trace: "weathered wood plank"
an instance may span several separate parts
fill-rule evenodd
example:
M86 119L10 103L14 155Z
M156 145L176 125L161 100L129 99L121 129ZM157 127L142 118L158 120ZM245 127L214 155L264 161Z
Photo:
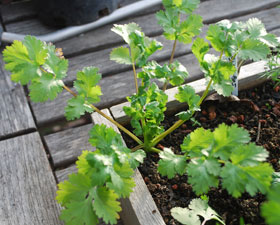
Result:
M267 62L261 61L246 65L241 67L241 70L238 79L238 87L240 91L254 87L262 83L267 79L261 77L265 71L265 67L266 63ZM168 94L167 112L171 113L175 109L177 110L181 108L186 106L186 104L178 102L174 97L177 92L178 94L178 88L171 88L166 91L167 96ZM126 124L129 122L129 118L126 115L122 109L125 106L129 106L129 102L126 102L112 107L111 106L110 110L114 119L122 124ZM206 81L204 78L187 84L194 88L197 94L202 95L206 88Z
M0 122L1 126L0 133L0 139L9 137L26 132L34 131L36 128L29 106L22 87L20 85L16 85L11 82L8 72L4 70L4 67L2 57L0 57Z
M45 141L53 160L54 167L56 168L71 164L78 159L76 158L81 154L83 150L94 150L95 148L89 144L88 140L89 138L89 132L92 127L92 123L88 125L85 125L80 127L68 129L67 130L44 136Z
M69 74L65 81L67 83L71 83L75 79L77 71L82 69L83 67L93 65L98 67L103 75L120 73L130 69L132 67L128 65L121 65L109 60L109 55L113 48L109 48L103 50L81 55L74 57L70 58L69 63ZM245 16L238 17L231 20L236 21L246 21L252 17L258 18L263 22L266 27L268 31L270 31L280 26L278 21L280 21L280 8L273 8ZM173 42L165 39L163 35L154 37L163 44L163 48L161 51L157 51L153 56L152 54L151 60L155 60L159 61L166 60L170 57ZM175 57L181 56L187 54L191 52L191 45L187 45L180 43L178 43L176 48ZM204 26L201 33L200 37L205 37L206 31L207 33L208 26ZM107 62L110 61L110 63Z
M30 35L41 35L56 31L56 28L48 26L44 24L36 18L31 18L31 19L20 21L13 23L8 24L5 26L7 31L12 33L16 33Z
M212 0L210 1L206 1L201 3L197 11L198 14L202 15L205 23L211 23L226 18L231 18L246 14L247 13L251 13L261 9L272 7L280 3L278 0L269 0L265 1L261 0L251 0L247 1L239 0ZM65 55L75 55L79 54L83 52L87 52L91 51L95 49L100 49L100 47L114 45L123 41L116 35L112 35L110 31L112 26L113 25L108 25L93 31L87 33L80 37L76 37L57 43L58 46L64 49ZM132 19L131 18L117 22L121 24L125 23L134 22L138 23L147 36L153 36L162 33L162 30L155 19L154 15L148 15Z
M60 208L55 201L56 185L51 169L38 133L30 134L10 139L0 142L0 153L1 157L0 168L0 188L1 192L0 211L0 224L3 225L30 224L43 225L60 225L64 224L59 219L59 212Z
M230 18L254 12L258 10L272 7L280 3L278 0L269 0L265 1L261 0L249 0L244 2L243 0L226 0L228 1L220 0L214 0L202 2L197 12L203 16L205 23L215 22L216 21L225 18ZM58 47L62 47L66 56L79 54L106 47L107 46L114 45L121 42L121 38L116 35L111 35L110 32L112 25L107 25L98 29L70 39L56 43ZM120 21L118 23L136 22L142 27L144 32L149 36L159 34L163 31L162 30L154 18L153 14L142 16L133 19L131 18ZM7 27L7 31L12 32L16 31L23 33L23 31L28 34L41 33L48 33L49 30L43 31L43 26L34 26L39 23L35 21L21 21L23 22L10 24ZM28 30L24 24L25 23L30 24L30 29ZM20 27L23 28L19 31Z
M0 6L1 13L2 19L4 24L6 24L14 22L31 18L36 16L37 13L34 10L32 6L32 2L30 1L23 1L25 2L20 2L12 4L4 4Z

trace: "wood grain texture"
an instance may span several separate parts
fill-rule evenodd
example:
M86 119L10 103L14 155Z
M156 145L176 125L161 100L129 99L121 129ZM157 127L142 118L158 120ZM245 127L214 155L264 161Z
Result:
M87 150L92 151L96 149L88 143L89 136L89 132L93 125L91 124L75 128L67 129L67 130L44 136L45 141L53 160L54 167L56 168L69 165L78 159L76 158L81 154L83 150Z
M200 6L196 12L202 15L205 23L215 22L224 18L231 18L243 15L263 9L270 8L280 3L278 0L250 0L246 1L240 0L212 0L210 1L201 2ZM114 45L122 42L119 36L110 34L111 25L109 24L98 29L91 31L79 36L63 41L57 43L57 47L62 47L66 56L79 54L102 48L106 48L106 46ZM35 19L31 20L27 20L7 25L7 31L12 32L16 32L30 34L42 34L50 32L50 28L43 26ZM121 23L136 22L142 27L144 32L149 36L159 34L163 31L162 30L155 19L153 14L141 16L132 19L131 17L115 23Z
M111 75L129 70L131 66L127 65L121 65L114 62L110 60L109 55L113 48L113 47L106 49L85 54L70 58L69 63L69 74L65 81L66 83L70 83L74 80L76 76L76 72L86 66L94 65L100 68L100 72L105 76L107 75ZM249 18L254 17L259 19L263 22L265 26L268 31L272 31L280 26L279 22L280 20L280 8L274 8L258 12L252 14L231 19L233 21L247 21ZM163 61L168 59L170 56L173 42L165 39L163 35L153 37L163 44L163 49L157 52L150 57L151 60ZM180 43L178 43L176 48L175 57L178 57L187 54L191 53L191 45L187 45ZM206 31L207 33L208 26L204 26L201 33L200 37L205 37ZM112 32L111 35L115 35Z
M0 57L0 122L1 126L0 131L0 139L1 139L13 136L17 134L21 134L27 132L36 130L34 121L22 87L20 85L12 83L9 76L8 72L4 70L4 67L2 57Z
M241 70L238 79L238 85L239 91L251 88L256 86L262 83L267 79L264 78L260 79L265 71L266 62L262 61L246 65L241 67ZM175 110L177 110L186 106L188 106L184 103L181 103L176 100L174 95L178 93L178 88L171 88L166 91L167 96L168 94L167 112L171 113ZM122 124L126 124L129 123L129 117L127 117L123 110L122 111L123 106L129 106L129 102L127 102L111 107L110 110L114 119ZM205 90L207 85L205 79L203 78L187 84L194 88L197 94L202 95Z
M6 24L22 20L25 20L36 16L37 13L34 10L32 6L32 2L30 1L22 1L24 2L19 2L11 4L6 4L0 5L0 9L3 23Z
M30 133L32 134L25 135L0 142L0 153L1 157L0 166L0 192L1 196L0 207L0 225L62 225L63 223L58 219L60 207L58 205L55 200L56 186L55 180L38 133Z

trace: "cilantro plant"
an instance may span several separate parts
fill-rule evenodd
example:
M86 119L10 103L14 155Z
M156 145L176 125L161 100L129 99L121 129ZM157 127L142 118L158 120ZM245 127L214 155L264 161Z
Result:
M267 70L265 74L263 75L274 82L274 85L275 87L280 85L280 46L276 46L278 47L273 49L274 50L271 57L267 59Z
M207 201L198 198L192 200L187 208L176 207L171 209L171 214L176 220L185 225L190 225L188 224L195 225L205 225L207 221L214 220L218 221L221 224L225 225L220 216L209 206ZM203 217L203 221L201 223L200 217Z
M182 146L183 155L175 155L171 149L160 150L155 147L157 143L193 116L211 89L225 96L229 96L233 90L231 76L238 71L244 61L250 59L255 61L268 58L270 47L277 45L276 37L266 33L264 26L258 19L250 19L246 22L235 22L231 23L227 20L209 26L206 37L207 41L198 36L203 25L201 16L192 13L198 6L200 0L163 0L164 9L156 14L158 22L163 28L165 37L174 42L169 62L162 65L155 61L149 61L148 58L156 51L162 48L161 43L145 36L138 24L115 25L112 31L121 36L127 45L113 50L109 57L118 63L132 65L136 93L127 98L131 105L123 109L130 118L134 133L131 132L98 109L94 104L100 101L101 89L98 82L102 79L97 67L87 67L77 73L77 77L73 84L74 91L65 85L62 80L67 76L68 62L63 56L62 51L51 44L46 43L31 36L26 36L24 41L15 41L3 51L5 68L10 71L12 80L28 86L30 99L35 102L42 102L55 99L62 90L68 91L72 96L65 109L65 115L68 120L76 119L87 113L97 112L132 138L138 144L132 149L127 148L123 143L120 135L104 125L96 125L91 129L89 142L97 148L95 152L84 151L76 163L79 172L70 175L68 180L58 184L57 201L63 206L61 218L68 225L89 225L98 224L100 219L107 223L113 224L117 222L121 208L118 199L128 197L135 185L132 178L133 172L145 158L147 152L160 153L159 171L162 175L166 175L170 178L177 174L188 174L188 180L197 194L207 193L210 187L218 187L220 180L223 187L236 198L246 191L252 195L259 191L265 194L269 187L273 171L270 165L264 162L268 153L262 148L250 143L248 132L234 125L230 127L223 124L213 131L200 128L186 137ZM174 59L177 41L187 44L192 43L192 51L198 61L207 81L207 87L202 96L197 95L192 87L183 84L188 75L187 69L178 61ZM174 96L178 101L188 103L188 108L178 114L179 120L166 131L162 125L168 97L165 92L168 85L178 86L178 93ZM217 54L209 54L210 45L216 50ZM156 80L163 81L162 89L158 86ZM238 58L238 69L232 62ZM140 67L140 72L136 72L136 67Z
M262 215L265 219L268 225L275 225L279 224L280 218L279 212L280 210L280 185L279 183L275 185L274 185L272 189L269 191L268 196L268 201L261 206L262 214Z

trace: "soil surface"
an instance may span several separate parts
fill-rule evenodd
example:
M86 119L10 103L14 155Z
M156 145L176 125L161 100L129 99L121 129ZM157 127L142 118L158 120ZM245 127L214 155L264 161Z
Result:
M202 106L201 112L197 113L195 117L201 124L201 126L207 129L213 129L222 123L230 124L235 123L249 131L252 140L269 151L269 158L266 160L271 163L276 172L280 172L280 167L279 163L280 155L280 93L275 91L272 82L267 82L261 86L245 91L239 93L239 97L240 101L228 101L222 102L218 100L208 100ZM197 197L193 191L191 186L187 182L187 176L177 176L173 179L167 179L167 177L162 177L157 171L157 163L159 159L157 154L152 154L147 157L145 161L139 169L167 225L176 225L181 223L176 222L170 214L171 207L187 207L192 199ZM257 225L266 224L260 215L260 206L265 200L265 196L259 194L253 197L246 193L241 196L243 197L237 199L230 196L227 191L220 188L212 188L207 195L209 198L209 205L221 216L227 225L239 225L242 217L246 224ZM159 148L166 147L171 147L176 153L180 153L180 147L185 136L198 127L193 125L189 122L187 122L164 139L157 147ZM164 126L168 129L178 118L175 116L165 118ZM207 222L207 225L214 224L216 222ZM127 142L128 146L132 147L128 140Z

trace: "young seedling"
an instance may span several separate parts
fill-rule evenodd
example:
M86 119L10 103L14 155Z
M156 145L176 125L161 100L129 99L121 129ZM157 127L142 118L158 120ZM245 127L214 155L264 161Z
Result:
M210 187L217 187L220 179L224 188L236 198L246 191L253 195L259 191L265 194L269 187L273 171L270 165L264 162L268 153L262 148L250 143L248 132L234 125L229 127L222 123L214 132L200 128L187 136L182 146L183 155L176 155L169 149L160 150L155 147L162 139L188 120L192 119L195 112L200 110L200 106L211 89L225 96L230 96L233 90L231 76L238 71L243 62L248 59L256 61L266 59L270 52L270 47L275 45L277 41L274 35L267 34L262 23L257 19L251 19L246 22L230 22L226 20L209 26L206 38L217 52L218 56L208 53L210 49L209 43L201 38L192 39L199 34L202 26L201 16L192 13L198 6L200 0L162 0L165 10L157 13L158 22L163 28L165 37L174 42L169 62L163 65L153 61L148 61L148 57L163 47L160 43L145 36L138 24L115 25L112 30L123 38L127 46L114 49L110 55L111 59L119 63L132 65L136 93L127 98L130 103L130 107L124 107L125 113L130 116L134 134L99 110L94 104L100 101L101 89L98 83L101 78L97 68L89 67L77 72L77 78L74 82L74 91L65 85L62 80L67 76L68 61L62 56L62 52L53 45L38 40L34 37L26 36L23 42L15 41L3 51L5 68L10 71L12 80L23 85L29 84L29 94L31 101L42 102L55 99L60 92L64 89L73 95L65 109L65 115L68 120L76 119L88 112L91 113L95 111L107 119L132 138L138 144L132 149L126 148L119 134L104 125L96 125L91 129L89 142L97 148L95 152L84 151L76 163L79 172L70 175L68 180L58 184L57 200L63 207L60 218L68 225L97 225L100 219L109 224L116 224L121 208L118 199L128 197L135 184L132 178L133 172L146 156L146 152L160 153L159 169L160 174L172 177L177 173L182 174L187 173L194 190L198 194L207 193ZM174 59L177 41L187 44L193 42L192 51L198 61L207 81L207 87L202 96L197 95L192 87L183 84L188 75L187 69L179 62ZM178 87L178 92L175 96L178 101L188 103L188 108L178 114L179 120L165 131L161 123L164 119L164 114L168 98L165 91L169 84ZM164 82L162 90L155 82L154 78ZM239 61L237 70L233 64L237 56ZM141 71L137 74L136 67L140 67Z

